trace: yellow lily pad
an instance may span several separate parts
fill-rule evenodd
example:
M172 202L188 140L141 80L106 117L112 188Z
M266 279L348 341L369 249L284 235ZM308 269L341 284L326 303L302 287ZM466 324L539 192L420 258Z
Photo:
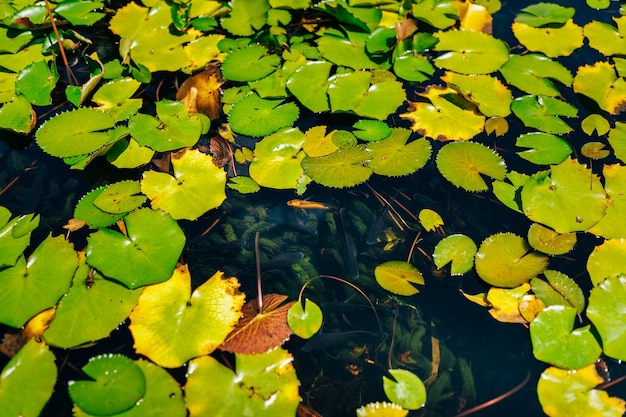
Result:
M388 291L399 295L410 296L420 292L412 283L424 285L424 279L420 271L412 265L407 262L401 261L388 261L377 266L374 272L376 279L380 286Z

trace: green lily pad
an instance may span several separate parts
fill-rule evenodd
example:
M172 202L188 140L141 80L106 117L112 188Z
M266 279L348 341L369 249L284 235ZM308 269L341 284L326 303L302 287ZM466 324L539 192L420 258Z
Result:
M626 275L626 242L622 239L608 239L601 244L595 247L589 256L587 262L587 269L592 283L596 286L608 278Z
M159 152L164 152L192 146L199 140L201 133L206 133L204 124L207 117L198 113L189 116L188 107L182 102L163 99L156 103L157 118L146 114L137 114L131 117L128 125L130 133L139 145L148 147Z
M394 403L388 402L373 402L362 406L356 410L356 417L375 417L379 416L390 417L406 417L410 411L404 409L400 406Z
M176 222L166 213L145 208L135 211L125 216L124 221L127 235L108 229L100 229L87 238L86 256L88 264L98 270L107 277L121 282L131 289L164 281L171 276L185 243L185 236Z
M540 172L531 176L524 185L521 192L521 198L524 214L534 222L541 223L553 229L559 233L566 233L587 230L599 221L603 216L608 204L605 192L598 177L585 166L574 160L569 158L559 164L554 166L550 170Z
M585 307L586 300L582 291L575 281L566 275L558 271L550 270L545 270L544 274L548 281L547 282L537 277L531 280L532 291L546 306L557 305L572 307L576 309L577 314L581 314Z
M435 69L429 61L423 56L411 53L407 53L394 59L393 64L393 68L394 72L398 77L407 81L416 82L423 82L429 79L434 74Z
M592 65L587 65L579 67L573 82L573 88L575 92L585 95L595 101L601 109L606 111L613 115L618 114L626 107L626 82L622 77L618 77L613 66L607 62L597 62Z
M280 56L273 54L268 54L268 50L264 46L253 44L231 52L224 60L221 66L222 75L229 80L234 81L245 82L258 80L274 72L280 64Z
M142 398L146 391L146 381L142 370L130 359L122 355L105 354L91 358L81 370L93 380L70 380L68 384L68 390L73 402L80 408L88 413L98 416L112 416L130 409Z
M454 276L464 274L473 268L474 262L474 257L477 251L477 247L473 240L467 236L460 234L455 234L446 237L436 244L433 254L433 260L438 269L440 269L451 262L450 274Z
M509 49L506 43L489 35L480 32L456 30L442 32L438 32L433 35L440 41L432 48L436 51L442 53L433 60L437 67L457 72L461 74L487 74L498 70L509 58Z
M611 203L607 206L603 217L593 226L588 231L596 235L609 239L626 238L626 219L622 214L626 208L626 167L618 164L612 164L608 165L604 165L602 172L604 178L605 190Z
M392 128L392 132L390 136L382 140L368 144L367 148L370 152L371 158L368 164L376 174L388 176L401 176L410 174L424 167L431 155L431 146L429 141L424 138L417 139L407 143L410 137L411 131L404 128Z
M11 214L9 210L0 205L0 269L6 267L15 265L18 258L24 251L29 244L31 233L39 224L40 217L33 214L29 214L11 218Z
M608 141L614 152L616 158L623 162L626 162L626 123L617 121L619 122L615 122L615 127L609 130Z
M129 77L123 77L111 81L101 86L94 94L91 100L98 105L98 109L108 112L115 115L117 121L125 120L138 111L142 104L142 99L131 98L140 86L140 82Z
M305 173L314 181L322 185L330 187L342 188L349 187L365 182L371 175L373 170L366 164L370 157L369 153L361 145L356 147L345 149L339 149L331 154L319 157L313 157L305 156L302 160L301 165Z
M412 372L404 369L390 369L389 373L395 378L396 382L383 375L383 388L388 399L405 409L412 410L420 409L425 406L427 395L425 385L419 377Z
M116 120L111 114L99 110L88 108L81 108L58 114L44 123L36 133L37 144L48 154L58 157L70 157L87 154L95 151L109 142L110 136L106 130L114 127Z
M254 34L266 24L267 17L267 13L270 8L267 0L233 0L229 5L231 10L226 16L222 17L220 21L223 28L229 31L231 34L241 36L249 36Z
M584 35L588 40L591 47L599 51L605 56L620 55L626 54L626 40L623 35L626 31L626 18L622 16L617 18L613 17L614 22L616 23L617 27L605 22L597 21L592 21L585 25L584 30Z
M602 349L590 331L590 326L586 326L572 330L577 313L576 308L560 305L555 305L544 308L530 324L530 334L533 347L534 356L539 360L552 364L561 368L577 370L595 362L601 353Z
M589 305L587 309L587 315L601 336L603 351L607 356L621 361L626 360L626 316L622 313L626 307L626 276L621 275L618 277L612 277L605 280L592 289L589 299Z
M328 85L328 80L332 66L331 62L325 61L310 61L305 64L292 73L287 80L286 85L290 92L306 107L312 111L317 113L327 111L330 109L326 92Z
M170 279L162 283L145 288L130 316L131 323L129 327L135 341L134 346L136 352L144 355L162 367L175 368L182 366L188 360L196 357L211 354L234 328L242 313L241 311L246 295L238 291L239 283L235 277L227 278L219 271L192 292L191 287L191 276L186 265L181 264L176 269Z
M241 416L247 414L261 416L295 415L300 399L298 392L299 383L292 363L293 357L283 348L277 348L261 354L235 354L235 363L234 370L227 367L209 355L194 359L189 364L186 383L184 387L186 402L190 417L213 416ZM214 387L208 391L207 386Z
M59 76L54 64L51 68L46 61L38 61L27 66L19 72L15 86L15 91L27 98L30 103L39 106L44 106L52 104L51 94L57 83Z
M260 190L259 184L250 177L242 176L241 175L229 179L227 186L232 189L236 190L242 194L249 194L254 193Z
M574 372L554 367L547 368L542 374L537 385L537 394L544 410L550 412L549 416L594 416L621 417L626 410L626 402L620 398L610 397L606 391L594 388L603 382L603 378L598 373L595 365L591 364Z
M535 128L543 132L555 134L564 134L572 131L572 128L557 116L576 117L578 113L577 109L570 104L553 97L537 96L522 96L514 100L511 106L513 113L523 122L525 126Z
M534 27L524 23L517 21L513 23L512 28L513 33L520 43L525 46L528 50L535 52L541 52L551 58L571 55L574 51L582 46L584 38L583 33L583 28L574 23L570 18L563 25L556 27Z
M354 130L353 133L357 138L366 141L378 141L389 137L392 133L392 129L384 122L377 120L371 120L361 119L352 126Z
M481 175L486 175L497 180L504 180L506 173L506 166L503 159L497 154L489 148L477 142L455 142L445 145L438 153L436 159L437 168L444 177L453 184L468 191L483 191L489 188Z
M538 165L544 165L559 164L569 157L572 152L572 149L567 140L552 134L541 132L533 132L531 133L523 134L518 137L516 141L516 146L529 149L516 153L522 158Z
M19 133L30 133L35 126L36 122L36 114L27 98L22 96L12 97L12 100L4 104L0 109L0 128L12 130Z
M74 25L78 25L91 26L102 18L107 14L100 12L96 12L95 9L101 9L104 5L104 1L100 0L91 0L87 1L81 0L66 0L59 3L54 9L54 13L60 15Z
M300 302L294 303L289 309L287 316L287 321L293 333L302 338L308 339L320 330L323 320L323 315L322 311L318 305L309 299L304 299Z
M594 130L598 136L602 136L609 132L611 126L607 120L602 116L598 114L591 114L583 119L581 123L581 128L587 135L591 136L593 134Z
M327 92L329 97L331 110L335 112L353 112L360 116L383 120L400 107L406 98L406 94L400 82L394 79L386 79L378 80L371 71L355 71L347 73L338 74L330 78Z
M417 19L421 20L434 27L440 29L444 29L454 25L459 17L459 11L452 1L448 0L441 1L431 0L426 0L414 3L411 6L412 15Z
M105 338L126 319L137 302L141 290L131 290L119 284L106 279L96 272L90 272L85 260L81 258L78 268L74 276L73 283L69 290L60 301L56 309L54 318L44 333L44 338L50 345L63 348L71 348Z
M279 189L295 189L304 174L301 162L306 155L301 149L304 142L304 135L298 128L288 128L280 131L268 136L256 144L254 153L255 158L250 165L249 173L251 178L257 183L262 186Z
M153 208L162 210L168 213L175 219L182 219L195 220L207 211L220 206L225 199L226 172L214 164L211 156L194 149L187 149L172 156L173 176L167 173L154 171L145 172L141 181L141 190L150 200Z
M102 193L106 190L108 186L102 186L91 191L80 199L75 208L73 216L76 219L84 221L89 227L96 228L106 227L113 224L123 217L125 213L113 214L104 211L95 206L94 202L98 197Z
M110 148L106 155L107 160L114 166L121 169L127 168L130 169L137 168L147 164L151 161L155 154L155 150L144 146L140 146L134 139L130 138L127 140L119 140Z
M487 283L498 287L513 288L527 282L534 277L546 270L548 263L548 257L537 252L533 252L524 239L512 233L497 233L483 240L475 256L475 265L477 274Z
M537 223L533 223L529 228L528 235L528 241L531 247L541 252L551 255L562 255L571 251L575 246L577 239L575 233L569 233L561 234L556 232Z
M38 342L32 337L6 365L0 374L0 407L3 413L9 416L38 417L51 396L52 396L57 375L54 355L45 343Z
M441 79L462 93L466 99L476 104L481 113L489 117L497 116L504 117L510 114L510 106L513 99L510 90L495 77L484 75L463 75L448 71Z
M255 94L249 94L237 101L232 107L228 115L228 119L230 126L234 132L244 135L256 137L269 135L285 127L291 127L298 117L299 113L298 107L294 103L290 102L286 103L280 99L263 99Z
M515 21L524 23L534 27L539 27L551 24L563 24L573 17L576 11L576 9L572 7L566 7L556 4L542 2L525 7L515 16Z
M521 203L519 200L519 191L528 178L528 175L513 171L509 171L504 181L494 181L492 185L494 196L507 207L520 213L522 212Z
M146 201L146 197L141 194L140 185L138 181L127 180L115 183L108 186L94 199L93 203L96 207L105 212L115 214L120 214L129 212L139 207Z
M325 59L337 65L348 67L357 70L378 68L378 65L369 58L365 50L365 45L368 35L367 33L348 32L348 37L344 36L340 31L327 30L324 34L317 42L319 51Z
M78 258L71 244L61 236L54 237L50 235L36 248L27 260L21 255L14 266L9 267L0 271L0 305L4 306L0 311L0 322L13 327L19 328L36 314L55 305L70 287L73 275L78 265ZM50 279L50 270L54 270L54 279Z
M527 54L525 55L511 55L509 61L503 65L500 71L508 83L531 95L540 95L553 97L561 95L558 89L554 84L552 80L558 81L565 86L570 86L573 81L573 77L569 70L560 63L540 54Z
M420 210L418 216L418 220L422 227L427 231L431 232L436 230L440 226L444 225L444 222L440 214L431 209L425 208Z
M414 295L420 291L411 283L424 285L424 278L420 271L415 267L407 262L401 261L387 261L377 266L374 271L375 278L379 285L386 290L398 295L409 296Z

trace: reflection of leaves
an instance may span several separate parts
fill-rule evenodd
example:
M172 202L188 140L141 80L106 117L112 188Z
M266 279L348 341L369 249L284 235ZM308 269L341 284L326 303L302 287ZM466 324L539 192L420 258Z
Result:
M242 309L242 316L233 330L220 347L220 349L239 354L252 354L265 353L276 347L280 346L288 339L292 332L287 323L287 316L289 308L293 305L294 301L284 303L288 297L280 294L264 294L263 299L263 313L258 313L258 299L252 299L245 304Z

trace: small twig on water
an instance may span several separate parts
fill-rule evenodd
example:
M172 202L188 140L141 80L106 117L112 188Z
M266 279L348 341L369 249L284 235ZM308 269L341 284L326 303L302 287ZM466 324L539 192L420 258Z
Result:
M263 311L262 289L261 280L261 269L260 265L259 246L259 231L256 231L255 236L255 257L256 267L257 281L258 303L258 312L260 315Z

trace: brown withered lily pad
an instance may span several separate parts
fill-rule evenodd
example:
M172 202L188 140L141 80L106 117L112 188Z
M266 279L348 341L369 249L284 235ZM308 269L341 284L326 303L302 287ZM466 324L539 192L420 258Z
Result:
M265 294L263 298L263 312L258 314L258 299L249 300L242 308L243 315L235 328L229 335L220 347L220 349L234 353L247 354L263 353L281 345L288 339L292 332L287 323L287 314L294 301L283 304L288 297L280 294Z

